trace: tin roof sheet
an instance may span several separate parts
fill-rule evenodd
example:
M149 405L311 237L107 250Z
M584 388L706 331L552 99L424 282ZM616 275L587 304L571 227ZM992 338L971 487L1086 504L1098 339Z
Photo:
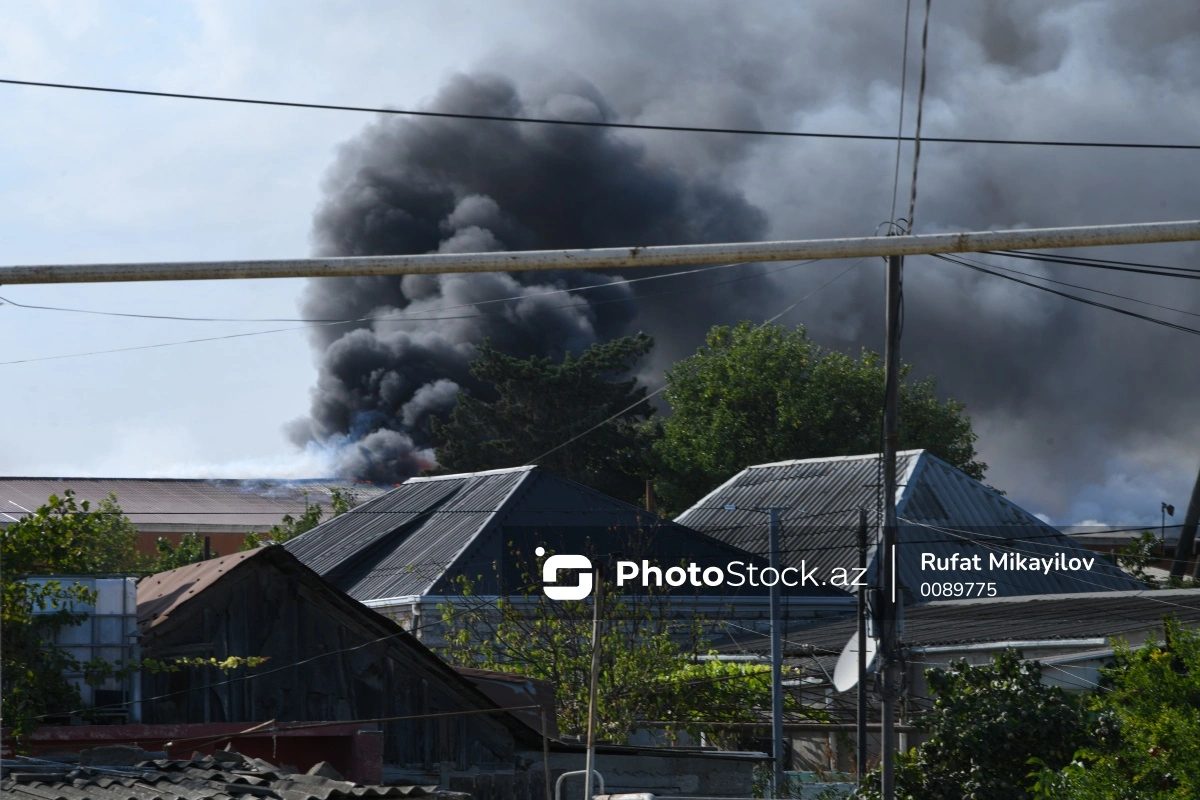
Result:
M159 759L143 761L133 767L79 766L67 763L57 764L52 760L25 758L4 762L1 789L5 798L24 798L28 800L235 800L337 800L355 798L386 798L415 797L436 793L435 786L369 786L314 774L295 774L284 768L228 751L220 751L212 756L196 756L187 761Z
M573 542L599 532L649 530L661 541L670 540L672 546L735 558L747 554L721 540L687 528L562 477L531 467L411 479L387 494L327 522L284 544L298 559L352 597L365 601L438 594L448 588L443 577L454 570L470 576L491 566L502 553L497 541L501 530L557 530ZM838 589L808 589L809 594L842 594Z
M1174 616L1189 627L1200 627L1200 589L1180 590L1125 591L1035 595L931 602L905 609L903 633L899 638L906 647L926 647L1038 641L1058 641L1103 638L1131 638L1162 629L1163 616ZM845 618L786 632L788 653L810 650L818 654L838 655L855 630L855 618ZM721 649L766 653L765 638L760 636Z
M910 603L928 599L921 586L946 580L992 583L998 596L1141 589L1142 584L1007 499L922 449L898 453L897 468L899 530L897 534L897 577ZM748 467L676 518L679 522L761 555L767 554L767 526L763 515L755 508L782 507L781 542L783 563L817 569L822 575L837 567L856 567L859 508L868 509L868 564L874 569L879 526L880 462L877 454L859 456L799 460ZM983 570L977 573L922 570L922 557L974 556L977 552L986 566L992 553L1044 558L1093 558L1093 569L1085 571ZM735 504L739 510L725 510L725 504Z
M11 522L45 504L52 494L62 496L67 489L73 490L77 499L94 505L114 493L124 512L136 526L171 525L191 525L199 532L210 526L242 526L249 530L265 530L278 523L286 513L297 516L305 510L306 500L329 509L331 489L349 491L361 502L381 494L389 488L372 484L323 480L105 478L71 477L0 477L0 525Z

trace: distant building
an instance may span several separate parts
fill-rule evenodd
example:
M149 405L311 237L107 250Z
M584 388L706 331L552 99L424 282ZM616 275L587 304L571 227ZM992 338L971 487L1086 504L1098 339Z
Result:
M228 554L238 550L248 532L265 533L288 515L297 517L304 512L306 502L320 505L328 515L332 489L350 493L361 504L391 488L364 483L322 480L245 479L75 478L21 477L0 477L0 528L45 504L51 495L61 496L70 488L78 499L94 505L112 494L140 533L138 547L140 553L155 554L155 540L162 536L177 545L183 534L190 533L209 538L213 552Z
M907 604L943 599L945 583L984 584L983 596L1012 596L1144 589L1142 584L1107 560L924 449L898 453L897 474L897 577ZM882 470L878 454L858 456L806 459L753 466L743 470L675 519L679 522L728 543L762 555L768 552L760 515L749 511L757 507L783 506L782 546L784 562L822 572L858 564L856 541L860 509L867 510L869 529L868 565L874 573L879 525ZM740 511L724 510L726 504L736 504ZM970 559L971 569L963 569L963 559Z

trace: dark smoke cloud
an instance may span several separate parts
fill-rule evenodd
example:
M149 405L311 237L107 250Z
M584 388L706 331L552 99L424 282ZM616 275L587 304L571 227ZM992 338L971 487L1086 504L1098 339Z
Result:
M761 237L766 217L734 192L648 160L641 147L602 130L472 123L459 121L384 119L343 148L326 182L327 200L316 216L315 230L319 253L340 255L490 251L735 240ZM324 328L314 338L319 351L319 375L310 418L293 425L294 440L335 450L340 469L361 478L397 481L431 465L429 418L450 410L460 389L476 389L466 366L484 338L508 353L557 357L629 331L639 311L637 290L607 275L565 271L550 273L355 278L313 282L305 295L304 312L314 317L439 316L439 321L376 321L351 330ZM591 120L612 119L614 113L598 90L581 80L548 87L537 97L524 96L503 76L481 75L455 77L433 103L434 109ZM595 286L585 293L544 295L549 290ZM467 304L508 298L520 299L471 308Z
M317 219L318 248L329 253L428 251L475 236L472 247L574 246L729 239L869 235L890 212L895 150L885 143L659 134L564 132L474 124L378 124L345 148L329 181L329 202ZM1184 506L1200 450L1195 397L1200 397L1195 338L1058 299L930 259L908 260L904 353L921 374L936 373L943 391L969 403L992 482L1018 501L1065 524L1095 517L1116 524L1155 520L1160 499ZM608 0L556 5L546 13L545 50L515 55L501 45L483 66L518 80L460 79L438 101L440 106L533 111L645 122L890 133L896 129L903 8L859 0L762 5L695 0L682 7ZM1200 7L1189 0L966 0L932 6L925 134L1043 139L1193 142L1200 127ZM1197 218L1200 199L1195 153L925 144L921 157L916 229L925 232ZM394 416L422 387L440 379L467 386L461 369L474 342L497 326L533 353L541 326L472 321L366 332L390 356L368 361L369 370L339 366L329 339L318 342L324 363L309 437L319 441L349 431L364 409ZM661 353L655 367L694 349L708 324L767 317L828 279L837 264L798 269L688 295L639 301L627 288L610 291L630 301L554 312L583 341L638 327L656 335ZM871 261L787 316L833 347L881 349L881 271ZM1200 311L1197 284L984 259L1193 312ZM313 286L308 309L326 315L452 302L439 281L425 300L396 292L394 282L367 280ZM1200 265L1196 246L1162 245L1083 253L1176 265ZM624 218L586 212L631 202L612 187L621 180L661 187ZM915 4L905 127L914 121L921 4ZM376 370L405 376L398 406L385 403L369 384ZM480 225L447 221L466 197L494 200ZM555 157L586 149L584 168L567 182ZM912 149L904 147L898 213L906 209ZM1143 306L1130 306L1187 325L1197 318ZM558 84L566 73L585 74L591 83ZM550 279L515 278L518 288Z

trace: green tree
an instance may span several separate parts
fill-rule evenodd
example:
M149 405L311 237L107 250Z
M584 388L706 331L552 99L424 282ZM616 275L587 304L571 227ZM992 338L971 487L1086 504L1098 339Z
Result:
M275 525L264 535L248 533L240 550L244 551L268 544L281 544L314 528L321 523L324 513L323 507L318 503L309 501L309 493L304 491L305 508L298 518L286 513L279 524ZM330 500L331 516L336 517L351 510L356 504L356 497L352 491L335 487L330 490Z
M87 615L74 611L75 606L94 603L94 594L78 583L25 581L34 576L132 573L145 568L136 550L137 532L111 495L93 507L88 501L78 502L70 489L61 496L51 495L46 504L0 530L0 596L0 636L2 640L3 696L0 711L4 726L12 728L18 740L37 725L37 718L78 708L80 698L78 690L63 676L64 670L87 672L102 665L83 664L49 643L58 629L81 622Z
M1140 535L1123 546L1117 554L1116 559L1119 566L1135 578L1152 588L1158 588L1159 584L1155 577L1147 571L1162 555L1162 546L1157 535L1149 531L1143 531Z
M184 533L177 545L173 544L165 537L158 537L155 542L157 556L149 570L153 573L163 572L205 560L205 551L202 537L195 533ZM210 548L207 558L211 559L219 557L219 553Z
M1095 743L1081 749L1072 763L1056 773L1050 764L1039 778L1041 797L1069 800L1182 800L1200 797L1200 632L1183 627L1176 619L1164 620L1164 641L1151 640L1136 650L1121 642L1115 644L1115 664L1105 671L1105 682L1090 702L1095 718Z
M541 356L522 359L506 355L485 342L470 366L473 376L495 388L491 395L459 393L456 406L447 422L434 421L433 433L439 444L435 452L442 471L472 471L519 466L548 453L538 465L616 497L635 503L650 476L648 432L637 424L654 413L643 386L625 376L653 346L652 336L640 334L593 345L577 356L568 354L559 362ZM606 423L566 447L550 451L601 423Z
M763 721L757 712L771 707L770 669L769 665L696 658L703 645L699 621L671 608L666 595L605 593L601 602L601 667L597 691L598 738L618 745L646 722L666 722L669 737L685 731L696 740L703 730L710 740L737 748L741 737L715 734L701 723ZM458 580L459 597L440 606L445 644L438 651L451 664L514 673L551 682L554 686L559 732L573 737L586 734L592 651L593 606L591 600L560 602L526 590L501 599L474 596L471 580ZM787 696L784 708L793 719L826 719L823 711L802 706L795 697ZM524 585L539 586L536 580L526 579ZM760 735L770 732L766 721Z
M675 364L666 374L665 396L672 414L660 422L662 437L653 445L658 458L656 489L666 505L678 511L686 507L748 465L791 459L863 454L879 450L885 373L879 356L866 350L856 359L813 343L802 326L791 331L779 325L757 326L744 322L735 327L714 327L699 352ZM937 400L935 380L907 381L911 366L902 369L899 442L901 449L924 448L977 479L982 479L987 465L976 460L975 434L960 402Z
M1031 759L1038 759L1052 770L1065 766L1088 737L1082 700L1041 682L1041 666L1036 662L1022 661L1019 653L1011 649L994 655L991 664L972 666L962 660L953 662L948 669L931 669L925 673L935 700L932 710L918 722L928 737L922 744L897 758L897 797L925 800L960 800L973 797L982 800L1025 800L1034 797ZM863 797L878 798L878 771L869 778Z

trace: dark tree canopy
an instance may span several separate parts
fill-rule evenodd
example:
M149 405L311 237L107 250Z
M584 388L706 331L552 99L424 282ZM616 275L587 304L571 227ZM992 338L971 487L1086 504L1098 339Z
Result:
M514 358L485 343L470 368L475 377L494 386L492 397L459 394L456 407L447 422L434 422L433 433L440 446L435 450L440 469L447 472L475 471L520 466L565 443L619 412L619 416L587 435L540 459L539 466L621 499L636 502L648 477L649 434L639 425L653 413L645 388L626 376L639 359L653 347L653 338L643 333L593 345L577 356L567 354L561 362L546 357Z
M734 328L716 327L709 332L705 346L667 371L665 394L673 414L661 422L662 438L654 445L659 462L657 487L666 504L677 510L687 507L728 478L750 465L792 459L864 454L879 451L884 380L882 359L867 350L857 359L813 343L802 326L791 331L779 325L755 326L745 321ZM924 448L979 480L987 466L975 459L976 436L962 404L952 399L939 402L932 377L918 382L906 380L911 367L904 367L901 387L899 444L901 449Z

